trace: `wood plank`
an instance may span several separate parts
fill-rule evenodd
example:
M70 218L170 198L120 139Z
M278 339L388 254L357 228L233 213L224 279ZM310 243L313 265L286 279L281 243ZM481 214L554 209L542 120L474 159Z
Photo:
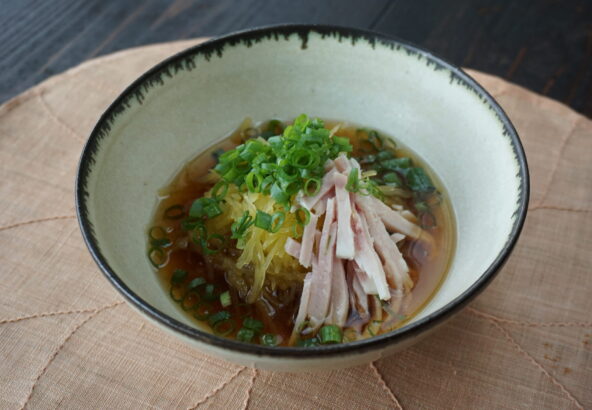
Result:
M257 26L293 22L343 25L377 30L403 38L427 48L459 65L467 66L509 79L528 88L564 102L592 117L592 2L584 0L542 0L534 2L487 0L325 0L303 0L296 2L285 0L147 0L140 2L129 0L110 1L100 0L5 0L0 8L0 103L54 74L61 72L89 58L140 45L201 36L213 36Z

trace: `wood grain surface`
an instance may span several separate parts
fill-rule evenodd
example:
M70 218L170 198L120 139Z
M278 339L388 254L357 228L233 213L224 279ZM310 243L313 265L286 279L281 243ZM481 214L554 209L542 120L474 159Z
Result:
M74 66L87 59L134 46L202 36L213 36L257 26L282 23L321 23L342 25L375 30L400 37L425 47L459 65L473 68L505 78L536 92L558 100L592 118L592 0L547 0L525 1L489 0L300 0L296 1L280 0L142 0L1 0L0 8L0 103L5 101L46 78Z

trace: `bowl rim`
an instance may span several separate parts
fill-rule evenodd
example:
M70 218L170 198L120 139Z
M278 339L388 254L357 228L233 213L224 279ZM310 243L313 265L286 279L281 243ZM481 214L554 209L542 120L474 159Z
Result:
M382 349L388 346L414 337L446 320L465 306L489 284L505 263L512 251L522 230L528 209L530 186L528 165L522 144L515 129L507 115L496 101L479 83L457 66L421 47L393 36L373 31L341 26L317 24L280 24L241 30L206 41L168 57L144 73L128 86L107 108L96 123L81 153L75 185L75 205L79 224L83 238L94 260L109 281L133 306L153 320L184 336L202 343L237 353L280 359L334 357L346 354L359 354ZM403 48L408 52L421 55L430 63L450 71L452 80L460 81L492 108L504 129L503 135L507 135L519 166L518 175L520 179L518 205L511 231L504 246L490 265L468 289L436 311L417 321L385 334L362 340L333 345L325 345L313 347L272 347L245 343L217 336L187 325L158 310L131 290L110 266L108 261L102 253L90 222L87 204L88 200L86 186L94 162L93 154L99 147L103 127L125 101L154 75L189 56L198 55L211 56L213 52L220 54L223 47L244 42L248 45L259 40L281 36L287 37L295 34L300 37L304 49L310 32L329 36L333 35L352 40L365 39L373 45L377 43L395 48Z

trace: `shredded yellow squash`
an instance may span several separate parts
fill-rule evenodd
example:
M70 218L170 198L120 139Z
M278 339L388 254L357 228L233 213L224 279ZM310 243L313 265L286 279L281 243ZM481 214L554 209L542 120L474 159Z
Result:
M244 240L240 241L237 246L242 252L236 263L239 269L250 265L254 268L253 284L247 296L247 303L253 303L259 295L267 278L272 288L278 287L284 289L295 282L302 282L306 273L296 259L285 252L284 248L287 239L294 236L294 231L297 221L293 213L287 213L284 222L279 230L274 233L253 226L248 231ZM223 203L221 203L222 215L206 220L206 226L209 232L230 232L232 223L240 218L247 210L253 217L260 210L270 214L281 209L274 199L267 195L250 192L240 192L235 185L230 184ZM209 192L204 196L210 196Z

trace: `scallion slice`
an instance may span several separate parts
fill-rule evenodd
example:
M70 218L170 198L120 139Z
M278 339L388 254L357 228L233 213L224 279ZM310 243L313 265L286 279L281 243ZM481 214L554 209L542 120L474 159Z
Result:
M197 305L194 309L194 317L199 320L207 320L210 315L210 312L213 306L209 303L203 301Z
M197 289L200 286L206 284L206 280L205 279L201 277L197 277L190 281L189 286L188 284L188 289L191 290Z
M251 329L252 330L256 333L260 333L263 329L264 326L262 322L258 320L251 317L248 317L243 320L243 328Z
M165 219L175 220L178 219L182 218L184 215L184 209L183 205L177 204L178 205L173 205L169 207L165 210L163 214Z
M358 173L359 173L358 169L354 167L355 168L352 168L348 176L348 180L346 186L346 190L350 191L355 193L359 191L359 177Z
M227 307L231 305L232 304L230 292L228 291L226 291L221 294L220 294L219 298L220 302L223 307Z
M171 284L176 285L178 285L184 282L188 274L189 273L185 270L181 269L176 269L173 273L172 277L171 278Z
M255 332L253 330L246 328L242 328L237 332L236 339L239 341L250 343L252 341L255 336Z
M343 338L342 330L339 326L333 325L326 325L321 328L319 332L320 338L320 342L323 344L341 343Z
M213 198L219 201L223 199L226 195L228 191L229 185L227 181L222 180L217 183L216 183L212 189L211 194Z
M212 326L212 330L218 335L223 336L227 336L235 330L236 326L235 321L231 319L227 319L225 320L221 320L217 322Z
M211 327L212 326L221 321L227 320L231 318L231 314L227 311L223 310L210 315L207 320Z
M286 217L285 212L279 211L275 213L274 213L271 218L271 225L269 231L273 233L277 233L281 228L284 222L285 218Z
M204 300L211 301L217 300L216 299L215 290L215 286L212 284L207 284L205 287L205 288L203 296Z
M154 267L158 269L162 267L166 261L166 256L165 252L162 248L158 247L151 247L148 252L148 256L149 260Z
M311 178L306 180L303 191L306 196L313 196L317 194L320 190L321 188L321 180L318 178Z
M303 207L300 207L295 211L295 215L297 223L304 226L308 225L308 224L310 220L311 214L309 210Z
M188 290L183 296L183 297L180 302L180 307L185 311L192 310L196 308L199 304L200 302L200 298L198 294L194 291Z
M263 178L260 174L253 171L248 174L245 179L245 182L249 191L252 192L260 192L262 184L263 184Z
M272 216L269 214L263 211L257 210L257 213L254 221L254 225L257 227L271 232L272 220Z
M261 344L267 346L277 346L278 344L278 339L277 335L273 334L263 334L260 338Z

